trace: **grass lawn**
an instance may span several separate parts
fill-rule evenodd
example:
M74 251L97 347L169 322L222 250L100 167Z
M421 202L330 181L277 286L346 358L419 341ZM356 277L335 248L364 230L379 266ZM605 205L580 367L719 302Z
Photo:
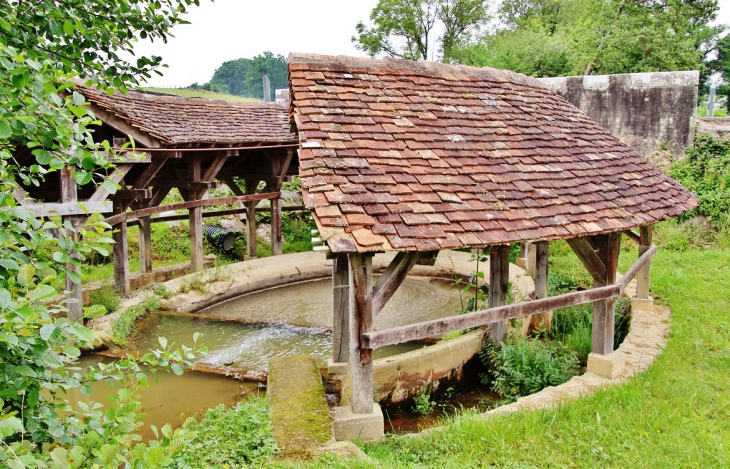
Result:
M147 87L142 90L147 91L186 97L199 97L214 100L221 100L241 102L262 102L261 100L254 98L250 98L203 90L184 88L163 88Z
M481 420L469 414L455 418L447 430L416 438L392 437L380 443L361 446L375 464L353 461L341 462L334 456L310 463L307 467L421 467L448 468L494 467L517 468L548 467L648 467L667 468L690 467L730 467L730 251L717 249L694 249L681 252L659 251L653 260L652 289L659 302L667 303L673 312L672 330L667 348L647 372L624 385L603 390L589 397L567 402L554 409L499 416ZM622 253L621 266L624 270L637 255L635 251ZM559 245L554 262L570 262L562 258Z

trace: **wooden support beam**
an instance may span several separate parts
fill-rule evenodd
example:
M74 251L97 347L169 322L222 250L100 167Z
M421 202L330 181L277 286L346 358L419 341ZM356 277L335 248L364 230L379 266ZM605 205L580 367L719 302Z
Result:
M203 207L213 205L221 205L240 202L258 201L277 197L280 193L261 193L251 195L219 198L215 199L195 200L179 203L162 206L151 207L139 210L114 215L104 220L111 225L115 225L125 221L147 216L158 214L163 212L194 208L195 207Z
M614 345L615 305L615 298L610 298L593 302L592 342L592 352L605 355L613 353ZM601 264L605 266L605 280L600 280L598 273L589 271L594 278L594 287L601 287L615 283L617 266L620 247L621 233L612 233L605 235L600 235L593 238L595 247L597 247L597 255L600 259Z
M534 242L535 250L535 298L540 299L548 298L548 257L549 243L545 241ZM551 327L553 312L549 311L537 314L532 316L530 329L533 330L549 330Z
M246 211L247 241L247 256L250 258L256 258L256 236L257 238L255 209L257 202L255 201L250 201L246 203L247 213ZM259 183L259 179L245 179L245 195L253 195L256 191Z
M67 318L74 322L82 320L83 316L82 289L80 282L75 282L70 275L81 277L80 265L73 262L67 262L66 267L67 273L65 279L65 284L67 295ZM62 168L59 172L60 198L63 205L76 205L77 199L77 187L71 171L67 168ZM66 229L66 237L70 240L76 242L79 240L77 230L86 220L87 216L70 215L66 214L62 218L64 225L69 224L75 229L72 230ZM70 253L70 257L78 261L79 255L75 251Z
M230 209L217 211L203 212L203 218L220 217L230 215L235 215L243 213L245 216L246 210L245 206L240 208ZM180 215L173 215L161 217L150 218L151 223L157 223L184 220L188 219L188 214L182 214ZM307 208L303 206L288 206L286 207L281 207L281 212L292 211L303 211ZM271 207L256 207L256 213L263 213L271 211ZM136 226L140 225L138 220L128 221L128 227Z
M351 402L353 414L371 414L373 410L373 374L372 349L360 347L361 338L372 330L372 256L367 254L348 254L349 273L350 355L349 369L351 374Z
M542 299L496 307L456 316L439 319L364 334L360 344L364 348L377 348L445 334L449 332L522 317L543 312L611 298L619 295L619 288L616 284L608 286L554 296Z
M140 272L145 273L149 273L153 271L152 260L152 254L151 250L152 246L151 225L150 217L143 217L139 219L139 243L140 265ZM143 207L146 205L144 202Z
M489 285L489 304L490 308L494 308L508 304L509 284L509 246L499 246L491 246L489 259L490 271L489 276L490 280ZM502 320L489 325L489 337L495 342L501 342L505 340L508 328L507 320Z
M596 253L594 247L587 238L574 238L566 240L573 251L591 275L595 282L599 282L606 283L606 267L601 259Z
M148 148L158 148L162 146L159 141L150 136L146 133L134 127L122 119L116 116L110 112L99 106L94 104L89 104L89 108L97 118L101 120L106 124L115 129L123 134L130 136L137 142Z
M114 172L107 178L116 183L120 184L124 179L127 173L133 168L133 164L121 164L117 165ZM95 191L93 195L89 197L88 202L101 202L107 199L110 194L102 183Z
M273 256L277 256L282 254L282 246L283 242L282 231L282 215L281 198L278 197L271 200L271 248Z
M115 286L122 296L127 296L130 292L128 250L127 227L126 221L122 221L114 230L112 236L115 243L113 247L113 254L114 274ZM124 210L123 204L119 201L115 201L114 209L118 212Z
M373 296L373 316L375 319L382 309L405 279L412 268L421 257L421 252L398 252L393 260L380 277L374 289Z
M156 179L151 182L156 187L167 187L193 191L194 192L204 192L210 189L217 189L220 187L220 183L213 181L209 182L199 181L186 181L162 179Z
M121 189L116 192L115 197L120 199L143 200L152 199L152 189Z
M622 233L625 235L630 239L638 244L641 244L641 238L639 234L637 234L631 230L627 230Z
M164 200L167 195L168 195L172 188L159 188L155 187L153 190L153 196L150 202L150 207L156 207L160 205Z
M350 341L350 327L349 322L350 318L349 307L349 281L348 262L346 254L332 255L333 264L332 266L333 274L332 279L333 307L333 325L332 329L333 347L333 361L337 363L345 363L349 362Z
M636 297L642 299L649 299L650 295L650 273L651 265L649 260L640 271L637 277L637 290ZM640 235L639 256L641 257L652 248L653 229L653 225L645 225L640 227Z
M238 155L238 151L228 151L222 154L217 154L210 165L206 170L202 177L202 181L207 182L213 181L229 157Z
M189 211L189 233L191 261L191 272L199 272L204 269L203 250L202 213L202 205L195 207L191 207ZM194 182L199 182L201 179L201 154L194 154L188 161L188 177ZM191 190L192 199L200 199L205 191L203 190Z
M657 246L652 244L639 258L632 266L622 277L618 284L622 293L633 279L633 278L637 276L646 266L650 264L651 259L657 250Z

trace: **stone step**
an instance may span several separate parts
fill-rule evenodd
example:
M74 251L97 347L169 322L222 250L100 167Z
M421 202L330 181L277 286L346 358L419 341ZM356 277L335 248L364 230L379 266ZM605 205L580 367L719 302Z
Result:
M269 409L275 437L283 457L306 457L314 455L322 445L332 439L331 418L327 403L321 375L314 358L302 355L270 359L269 365L267 394L269 402Z

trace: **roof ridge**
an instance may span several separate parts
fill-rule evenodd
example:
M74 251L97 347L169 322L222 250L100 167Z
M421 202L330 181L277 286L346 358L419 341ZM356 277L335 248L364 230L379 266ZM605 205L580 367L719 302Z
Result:
M534 87L547 88L544 84L537 79L518 72L487 67L479 67L457 64L449 64L438 62L421 60L415 61L403 59L358 57L342 55L334 56L319 54L302 53L292 52L287 59L290 64L301 63L312 64L312 63L325 65L334 63L343 65L368 68L379 67L385 67L393 69L419 69L442 75L456 73L490 77Z

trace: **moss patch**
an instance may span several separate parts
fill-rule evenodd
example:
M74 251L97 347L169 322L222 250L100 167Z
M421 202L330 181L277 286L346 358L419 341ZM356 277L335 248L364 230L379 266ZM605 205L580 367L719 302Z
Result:
M283 456L309 456L321 445L331 439L331 420L320 373L314 359L308 356L293 356L272 359L269 364L268 389L269 409L276 439Z

